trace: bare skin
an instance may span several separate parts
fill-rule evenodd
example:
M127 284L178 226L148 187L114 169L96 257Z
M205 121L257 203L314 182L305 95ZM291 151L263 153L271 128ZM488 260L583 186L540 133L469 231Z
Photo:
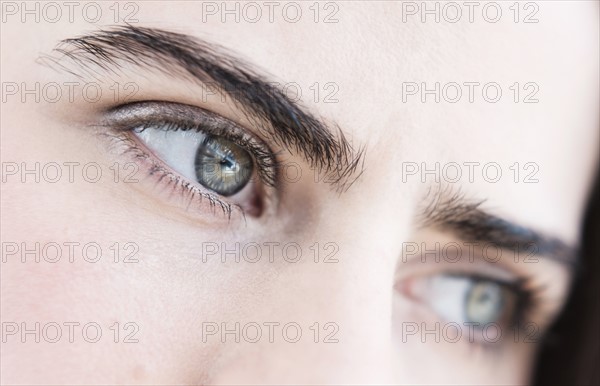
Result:
M141 2L133 26L180 33L220 46L242 66L250 67L268 81L299 85L302 95L291 100L331 130L333 140L343 144L337 126L353 149L351 158L360 160L341 188L325 178L332 175L292 147L288 148L256 124L230 96L204 92L201 83L172 69L150 68L122 61L106 70L90 64L91 72L53 50L61 40L94 33L115 23L108 3L101 4L107 18L91 24L75 11L74 22L21 22L20 14L10 15L2 27L2 244L1 292L2 348L1 382L9 384L382 384L527 384L541 338L528 342L501 317L496 321L504 336L496 342L469 341L463 321L452 318L466 307L449 280L432 289L427 279L459 272L470 287L479 276L492 294L497 280L512 282L529 276L525 291L534 291L538 301L524 312L522 324L534 325L540 337L560 311L571 280L568 251L577 246L584 206L598 159L598 6L597 2L540 2L539 23L515 23L506 3L500 23L486 22L476 10L474 22L420 21L419 13L404 20L402 3L339 3L334 23L322 22L331 11L321 6L317 24L309 3L302 3L303 17L296 23L287 22L278 11L272 24L265 15L258 23L223 21L200 3ZM117 134L105 125L108 109L127 103L148 101L169 102L208 110L234 123L273 152L279 163L296 167L271 187L258 177L237 195L219 198L244 210L223 211L223 205L195 199L150 172L148 159L133 156L115 137L125 135L184 178L185 148L156 136L154 146L131 132ZM502 248L502 259L492 262L477 248L456 263L422 256L422 246L451 245L474 241L438 218L426 220L422 210L439 191L442 202L457 194L465 204L484 203L471 209L477 230L483 227L482 219L496 218L535 231L539 247L560 239L558 248L539 249L532 264L524 262L527 252ZM53 104L47 95L22 97L22 82L32 89L36 84L79 82L72 101L64 95ZM55 182L22 173L23 162L31 169L57 162L64 176ZM67 179L67 162L99 165L103 176L96 181L78 165L72 182ZM429 330L452 322L461 326L462 339L452 343L453 331L422 335L423 322ZM83 98L80 85L93 82L101 86L102 97L93 101ZM481 93L484 85L494 82L503 90L501 99L493 104ZM509 305L517 295L504 287L501 314L511 319L517 311ZM94 242L101 247L102 258L94 263L84 259L83 245ZM263 257L257 262L234 259L255 242ZM53 254L49 243L60 244L62 258L55 264L44 259ZM440 81L440 102L422 92L423 81L430 90ZM84 334L81 327L91 322L99 324L103 336L94 344L94 325ZM283 325L294 322L303 336L294 344L294 329L282 333ZM421 172L438 164L439 183ZM487 163L497 163L503 176L494 183L495 169L482 170ZM456 96L451 81L461 86L462 97L456 104L448 101ZM463 177L452 183L455 174L447 164L459 164ZM49 322L59 323L63 337L50 344L56 332ZM22 322L32 331L37 321L41 332L23 336ZM22 242L30 249L40 242L39 252L25 256ZM240 322L239 334L223 335L223 322L230 331ZM467 82L479 82L469 103ZM469 182L467 162L479 162ZM77 243L71 263L65 243ZM260 326L263 337L253 344L256 325ZM538 103L523 103L533 90ZM37 60L40 56L58 58L58 63ZM117 98L110 87L116 83L121 91ZM5 89L7 82L16 84L20 90ZM303 258L291 263L298 248ZM71 342L67 323L74 322ZM132 183L123 181L135 169ZM191 180L204 193L211 190ZM134 95L123 85L134 84ZM162 158L156 142L164 145ZM122 261L132 253L134 262Z

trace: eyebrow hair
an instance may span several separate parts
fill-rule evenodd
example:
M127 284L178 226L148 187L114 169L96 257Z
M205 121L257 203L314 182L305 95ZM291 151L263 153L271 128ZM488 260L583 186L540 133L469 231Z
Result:
M453 192L449 189L438 189L434 192L430 188L420 215L420 225L436 227L449 231L464 240L492 244L499 248L520 252L530 252L532 247L536 257L541 256L557 262L575 271L579 268L578 260L579 254L578 248L569 245L558 238L544 235L534 230L493 215L479 208L486 201L468 201L460 191Z
M113 27L80 37L63 40L54 50L63 56L58 58L42 54L40 61L46 63L51 62L75 76L83 77L61 64L63 58L69 58L79 65L79 71L95 73L94 67L114 73L126 63L145 68L154 69L170 76L179 76L199 81L201 85L215 83L218 90L228 95L236 94L232 101L253 125L276 144L292 152L300 153L312 168L327 175L322 181L333 184L340 193L346 191L363 172L365 147L354 148L337 124L328 124L302 108L264 76L220 46L188 35L158 29L127 25Z

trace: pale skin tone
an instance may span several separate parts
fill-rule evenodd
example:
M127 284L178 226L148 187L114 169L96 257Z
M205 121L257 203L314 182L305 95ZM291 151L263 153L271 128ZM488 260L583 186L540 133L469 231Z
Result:
M516 340L509 326L502 325L507 340L486 346L463 339L453 343L418 334L401 341L406 323L452 323L424 300L416 300L397 289L408 280L455 272L497 277L509 272L509 281L528 276L539 300L526 314L542 334L561 309L571 281L569 266L551 253L540 253L534 265L510 257L493 264L479 257L459 264L420 260L419 254L402 259L407 243L463 243L463 238L441 226L421 225L423 201L440 187L417 174L403 177L402 163L434 163L497 162L505 176L497 184L486 181L478 168L473 183L466 179L441 186L463 194L467 202L485 201L478 209L571 247L577 245L584 207L598 159L598 6L596 2L540 3L539 24L514 23L509 12L501 23L402 23L400 3L341 3L336 23L315 23L310 9L300 22L223 23L218 16L201 20L202 5L189 2L173 4L141 3L136 25L186 34L219 45L274 83L296 82L302 89L301 108L332 126L337 125L354 148L365 150L353 185L341 192L328 182L315 183L315 172L304 155L271 142L228 97L202 97L198 81L124 63L116 72L94 69L97 78L78 78L63 69L35 62L41 53L50 54L59 41L87 34L114 23L91 24L76 16L73 23L21 23L18 18L2 26L2 81L32 84L103 81L103 99L90 104L77 94L73 103L64 98L55 103L11 96L2 106L1 137L2 163L94 162L102 166L103 178L93 184L82 179L80 168L73 182L22 182L20 173L8 175L3 167L1 242L34 243L96 242L102 247L103 258L95 264L76 257L71 264L65 254L59 263L21 261L21 252L6 257L1 273L2 323L44 323L63 322L99 323L104 337L94 344L83 339L79 328L72 343L65 336L57 343L22 343L20 331L2 342L1 381L8 384L348 384L528 384L539 343ZM122 153L99 129L108 108L122 104L107 87L114 82L137 84L134 101L172 102L203 108L233 121L276 151L280 161L301 166L302 178L275 188L278 204L267 200L260 215L242 215L234 210L229 218L206 204L194 204L150 175L143 161ZM421 101L418 93L403 101L403 82L429 83L498 82L504 94L500 103L487 103L477 88L474 102ZM304 335L296 344L282 339L280 326L272 343L265 336L257 343L222 341L220 333L206 337L203 322L217 323L298 323ZM264 257L257 263L201 259L206 243L259 243ZM298 263L267 259L266 242L298 243L305 257ZM136 162L138 183L114 182L110 165ZM113 263L111 245L137 244L137 264ZM336 103L322 103L326 88L315 103L313 83L337 85ZM336 244L335 265L312 261L316 241L323 260L325 243ZM538 84L537 103L522 104L527 81ZM127 321L138 325L137 343L123 344ZM536 163L538 182L523 184L526 162ZM337 343L323 343L327 322L335 323ZM522 90L517 104L509 87L517 81ZM519 161L521 175L517 184L510 166ZM114 322L119 322L119 343L114 343ZM314 322L319 322L319 343L314 343ZM75 69L78 65L64 61L65 68Z

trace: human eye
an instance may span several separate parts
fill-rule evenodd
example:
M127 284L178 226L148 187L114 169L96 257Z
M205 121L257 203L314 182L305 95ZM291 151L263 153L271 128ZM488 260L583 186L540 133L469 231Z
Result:
M406 279L397 287L401 293L409 299L426 307L439 320L444 323L450 323L462 329L465 342L486 345L493 343L502 343L498 336L506 338L513 335L506 332L521 328L529 323L528 316L534 306L532 300L535 296L537 290L527 285L527 279L523 278L507 279L505 275L482 274L474 272L449 270L439 273L420 275ZM490 339L487 335L487 328L495 330L493 334L494 338Z
M277 159L267 144L248 130L221 116L198 107L170 102L148 101L131 103L111 108L107 112L107 117L102 126L110 130L110 137L122 152L135 160L159 186L169 187L172 193L179 193L179 202L190 204L197 203L202 207L212 208L213 214L218 207L229 219L234 211L238 211L244 216L260 217L270 205L274 203L275 187L277 180ZM178 199L170 193L168 200Z
M517 316L519 299L522 295L516 284L504 282L496 279L483 277L477 275L444 273L415 279L407 289L410 296L425 303L442 318L446 321L462 324L471 323L481 326L491 323L511 323Z

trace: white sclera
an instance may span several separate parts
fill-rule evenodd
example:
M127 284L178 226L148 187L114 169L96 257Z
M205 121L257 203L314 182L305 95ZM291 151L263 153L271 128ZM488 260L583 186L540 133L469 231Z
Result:
M165 163L175 171L188 179L192 181L197 181L195 170L195 159L197 150L204 139L206 135L200 132L179 130L175 131L169 131L156 127L149 127L141 132L136 134L141 141L158 157Z
M472 279L460 277L438 275L429 279L428 294L430 305L444 320L461 324L468 321L465 314L466 306L465 302L468 292L473 284Z

